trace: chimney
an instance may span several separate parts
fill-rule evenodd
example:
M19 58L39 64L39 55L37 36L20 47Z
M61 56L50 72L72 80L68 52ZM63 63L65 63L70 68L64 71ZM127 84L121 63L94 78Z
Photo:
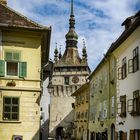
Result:
M7 5L7 0L0 0L0 4Z

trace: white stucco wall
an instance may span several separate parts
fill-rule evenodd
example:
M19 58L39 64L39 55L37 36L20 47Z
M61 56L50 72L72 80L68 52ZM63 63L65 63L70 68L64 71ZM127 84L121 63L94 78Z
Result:
M129 140L129 134L131 129L140 129L140 116L132 116L132 115L128 113L128 107L127 102L129 99L133 99L133 92L137 90L140 90L140 63L139 66L139 70L134 73L128 73L128 60L133 58L133 49L135 49L138 45L139 53L139 64L140 62L140 27L132 33L131 36L129 36L127 40L123 42L117 50L115 50L115 53L114 53L117 58L117 70L122 64L122 60L125 56L127 59L127 76L125 79L121 80L117 80L117 99L118 104L120 99L119 97L123 95L126 95L126 110L127 114L125 118L122 118L117 115L116 122L116 127L117 131L122 131L127 132L127 140ZM121 122L123 122L123 125L118 124Z
M49 95L47 87L49 82L49 78L46 78L44 82L43 83L43 93L41 99L40 106L41 106L43 110L41 111L45 113L44 117L44 121L48 119L49 117L49 111L48 113L49 109L50 99L50 95Z
M49 78L46 78L43 82L43 92L41 97L40 106L42 108L41 115L42 119L41 120L41 128L42 136L42 140L46 140L48 137L48 132L49 134L48 130L49 126L48 127L49 123L49 119L48 121L49 117L49 109L50 99L50 95L49 95L47 87L49 82Z

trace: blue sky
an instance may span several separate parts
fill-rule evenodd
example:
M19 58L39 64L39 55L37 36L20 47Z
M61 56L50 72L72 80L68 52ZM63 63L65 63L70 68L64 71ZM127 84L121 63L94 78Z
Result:
M76 22L76 31L79 37L78 42L78 46L79 54L81 55L83 44L83 39L85 40L87 49L88 57L88 62L91 69L92 70L95 68L103 57L103 55L114 41L116 40L124 29L121 24L126 18L135 14L140 8L140 0L87 0L89 1L81 0L74 0L74 10ZM56 41L58 44L58 49L62 44L62 53L64 52L65 46L65 36L68 31L69 23L70 4L70 0L24 0L24 2L21 0L8 0L8 6L21 13L31 19L45 26L52 26L52 32L51 45L50 58L54 59L53 58L53 53L55 46Z

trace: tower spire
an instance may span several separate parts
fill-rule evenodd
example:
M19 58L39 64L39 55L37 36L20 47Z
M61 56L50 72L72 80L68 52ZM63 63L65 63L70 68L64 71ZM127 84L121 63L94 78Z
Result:
M82 54L83 52L82 56L82 60L83 62L87 61L87 54L85 41L83 38L83 45Z
M75 24L74 11L74 7L73 9L74 5L73 7L74 3L73 0L71 0L71 9L70 13L69 26L69 31L66 35L66 47L73 47L77 48L77 44L78 36L76 32L75 31Z
M57 41L56 43L56 47L54 51L54 61L57 62L58 60L58 52L57 45Z
M59 61L62 57L61 50L62 45L60 45L59 52Z
M73 0L71 0L71 12L69 21L70 27L69 26L70 30L72 28L76 28L74 27L75 23L74 13L73 4Z

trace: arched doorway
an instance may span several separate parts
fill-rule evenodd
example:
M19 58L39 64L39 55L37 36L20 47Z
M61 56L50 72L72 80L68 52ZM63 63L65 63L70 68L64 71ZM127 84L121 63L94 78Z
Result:
M111 126L111 140L115 140L115 125L113 123Z
M91 132L90 136L90 140L95 140L95 133L93 132Z
M63 127L58 127L56 130L56 140L62 140L63 134Z

